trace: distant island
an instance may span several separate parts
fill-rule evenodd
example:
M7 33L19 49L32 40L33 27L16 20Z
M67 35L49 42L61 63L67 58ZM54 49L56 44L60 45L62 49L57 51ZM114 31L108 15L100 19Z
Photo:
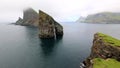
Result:
M110 12L100 12L102 13L98 13L89 15L85 18L80 17L77 21L78 22L90 23L94 23L107 24L120 24L120 13ZM81 20L81 18L82 18L82 19Z

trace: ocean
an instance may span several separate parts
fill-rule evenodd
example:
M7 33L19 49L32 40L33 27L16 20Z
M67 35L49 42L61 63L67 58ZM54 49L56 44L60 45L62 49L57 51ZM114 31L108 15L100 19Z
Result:
M92 24L82 23L68 22L66 23L60 23L63 25L64 29L64 34L62 38L60 39L54 40L47 39L45 40L39 39L38 34L38 29L33 27L23 26L16 25L10 24L0 24L0 68L80 68L80 63L84 61L90 54L91 49L92 45L93 39L94 34L97 32L105 33L106 34L111 35L116 38L120 39L120 33L119 28L120 30L120 24Z

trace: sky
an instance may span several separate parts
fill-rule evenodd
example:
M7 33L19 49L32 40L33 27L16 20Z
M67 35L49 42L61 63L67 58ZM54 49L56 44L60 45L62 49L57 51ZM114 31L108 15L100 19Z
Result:
M23 9L31 7L37 11L38 13L38 10L41 10L47 13L53 17L56 21L61 22L66 22L75 21L81 16L82 16L86 17L87 15L96 13L101 12L107 11L112 12L120 12L120 0L0 0L0 22L15 22L18 18L19 17L23 17Z

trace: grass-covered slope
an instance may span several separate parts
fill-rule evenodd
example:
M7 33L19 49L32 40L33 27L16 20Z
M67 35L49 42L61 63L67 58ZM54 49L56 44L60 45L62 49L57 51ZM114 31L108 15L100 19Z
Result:
M110 58L105 60L100 58L96 58L94 59L93 60L93 64L94 62L93 67L94 68L120 68L120 62L118 62L118 61L114 59L110 59Z
M113 36L105 35L107 34L97 33L99 37L101 37L103 41L107 43L112 44L112 46L120 46L120 40L117 39L112 37Z
M120 13L110 12L102 12L100 13L99 13L88 15L84 21L84 22L89 23L97 23L110 24L120 24Z

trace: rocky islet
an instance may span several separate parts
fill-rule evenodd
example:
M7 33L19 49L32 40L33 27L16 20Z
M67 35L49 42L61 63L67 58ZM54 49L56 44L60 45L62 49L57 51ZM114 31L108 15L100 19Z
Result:
M31 8L28 8L24 10L23 13L23 19L19 17L19 18L16 22L15 24L18 25L29 26L33 26L37 27L38 25L38 18L39 18L38 14L35 10Z
M33 26L39 28L39 37L42 38L56 38L64 36L63 35L63 26L54 20L51 16L44 12L40 10L39 9L39 13L37 13L34 9L30 8L29 8L25 10L24 9L23 15L23 19L19 17L19 18L16 22L15 24L18 25L29 26Z

